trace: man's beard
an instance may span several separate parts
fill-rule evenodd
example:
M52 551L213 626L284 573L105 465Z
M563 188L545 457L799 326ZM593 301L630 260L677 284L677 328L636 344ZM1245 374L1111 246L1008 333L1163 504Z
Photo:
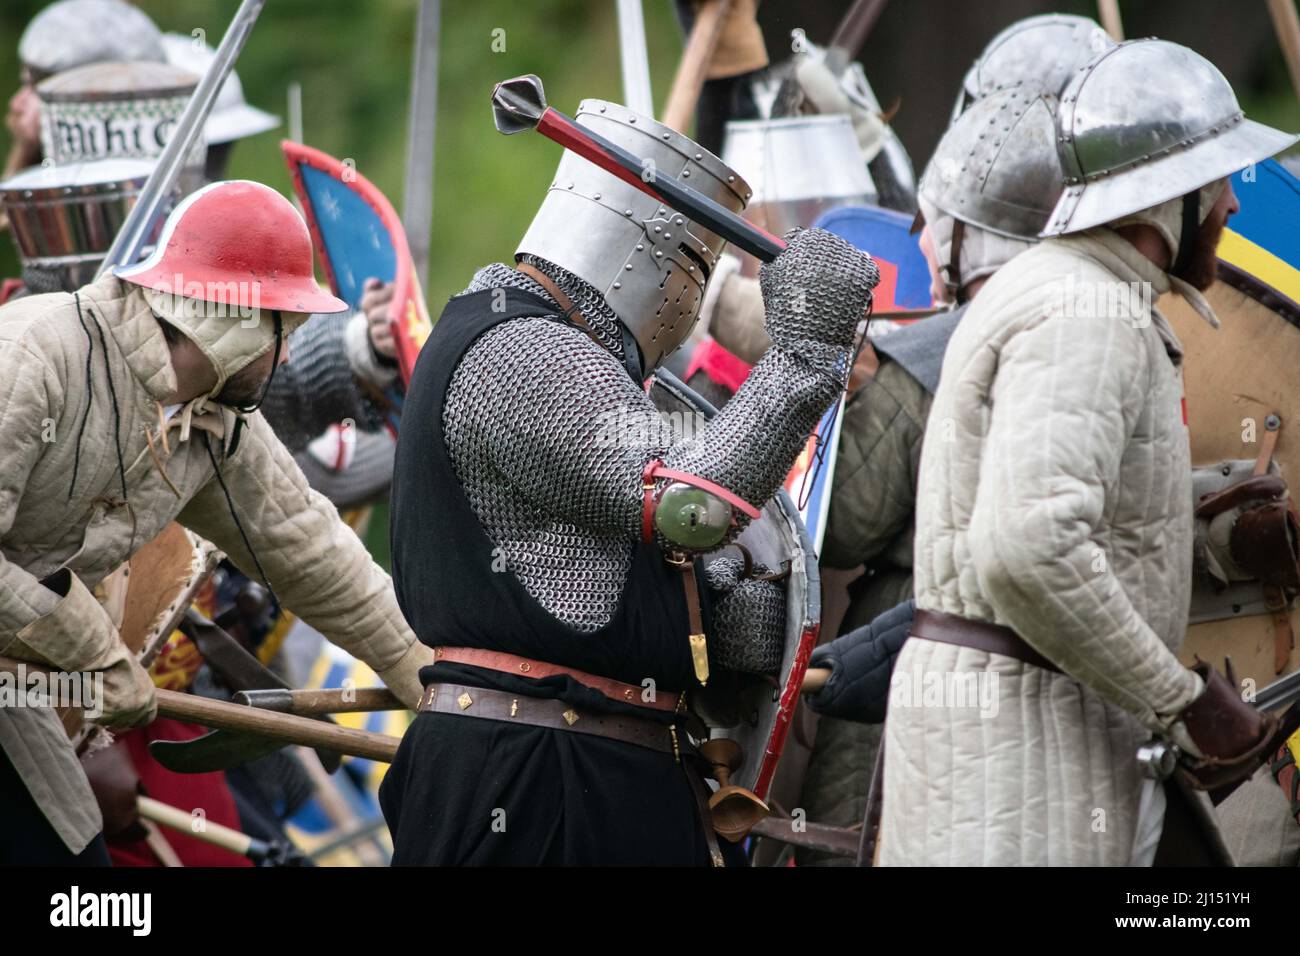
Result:
M249 406L260 398L269 376L262 373L258 363L254 362L230 377L216 397L217 402L235 408Z
M1177 275L1197 290L1203 292L1207 291L1217 278L1217 268L1218 264L1217 251L1225 223L1223 219L1212 215L1197 230L1191 255L1187 264Z

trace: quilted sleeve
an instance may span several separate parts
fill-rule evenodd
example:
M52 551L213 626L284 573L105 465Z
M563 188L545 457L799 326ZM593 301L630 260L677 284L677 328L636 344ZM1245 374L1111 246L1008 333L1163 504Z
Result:
M886 360L846 406L821 557L826 567L849 569L874 559L912 523L916 500L915 475L923 436L926 395L921 385L896 363Z
M324 497L310 488L300 469L261 415L253 414L236 453L224 461L214 441L213 450L244 535L240 532L215 474L179 515L180 522L223 549L241 570L255 580L262 578L243 538L245 534L282 604L332 641L369 665L404 699L419 695L409 663L423 651L399 610L390 577L373 561L362 542ZM394 687L387 676L399 669L410 686Z
M1200 678L1183 666L1140 616L1109 568L1108 543L1102 531L1106 519L1107 489L1119 487L1122 454L1138 423L1155 370L1139 329L1125 320L1068 318L1057 313L1012 334L1000 351L969 534L970 565L998 621L1011 627L1067 673L1133 714L1152 730L1162 730L1202 691ZM1185 467L1185 462L1150 461L1150 469Z
M0 446L3 450L3 465L0 469L0 543L12 526L30 474L49 443L62 437L55 432L62 413L62 390L57 378L42 359L17 342L0 341ZM0 548L0 654L13 645L19 632L35 621L54 613L61 597L24 570L8 561ZM101 645L115 637L107 614L85 621L87 644Z

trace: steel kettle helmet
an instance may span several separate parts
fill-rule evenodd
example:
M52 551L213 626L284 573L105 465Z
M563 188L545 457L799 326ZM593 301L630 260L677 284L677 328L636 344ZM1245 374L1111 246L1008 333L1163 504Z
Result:
M935 207L960 221L1004 236L1034 240L1046 224L1061 194L1062 176L1055 141L1056 97L1040 93L1027 84L997 91L971 106L944 134L922 178L919 194Z
M1186 47L1154 38L1123 43L1097 56L1074 76L1063 92L1056 118L1058 152L1065 178L1064 191L1042 235L1049 236L1082 231L1161 204L1229 176L1292 145L1300 138L1245 118L1229 82L1212 63Z
M1019 20L998 33L987 45L966 75L951 116L950 124L973 104L994 91L1024 83L1039 92L1058 95L1074 73L1099 53L1114 46L1114 41L1096 22L1086 17L1060 14L1044 14Z

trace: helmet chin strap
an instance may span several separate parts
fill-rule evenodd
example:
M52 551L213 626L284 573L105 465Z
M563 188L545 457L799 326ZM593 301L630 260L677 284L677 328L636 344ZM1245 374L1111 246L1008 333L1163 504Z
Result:
M279 364L283 341L282 330L282 318L280 310L273 310L275 338L274 355L272 369L257 400L250 405L236 406L242 414L250 414L260 408L267 396Z
M1197 189L1182 196L1182 212L1178 254L1176 259L1170 269L1171 274L1183 278L1186 270L1190 265L1193 257L1200 224L1199 219L1199 199L1201 190Z

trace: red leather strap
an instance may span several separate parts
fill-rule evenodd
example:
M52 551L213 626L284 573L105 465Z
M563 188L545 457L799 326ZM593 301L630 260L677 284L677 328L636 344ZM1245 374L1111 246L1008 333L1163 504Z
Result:
M654 459L647 463L642 475L643 496L642 541L649 544L653 537L654 493L656 479L662 478L684 483L701 489L723 500L752 519L758 519L760 510L727 489L713 482L696 475L664 467L662 459Z
M610 700L658 711L673 712L677 709L679 694L658 690L651 701L644 700L641 687L575 669L488 649L440 646L434 648L435 662L459 663L532 679L540 679L557 675L567 675L579 683L598 691Z
M653 459L648 462L643 470L642 479L643 494L642 539L643 543L649 543L653 537L653 522L655 499L654 495L655 483L654 476L656 468L662 466L662 459Z

